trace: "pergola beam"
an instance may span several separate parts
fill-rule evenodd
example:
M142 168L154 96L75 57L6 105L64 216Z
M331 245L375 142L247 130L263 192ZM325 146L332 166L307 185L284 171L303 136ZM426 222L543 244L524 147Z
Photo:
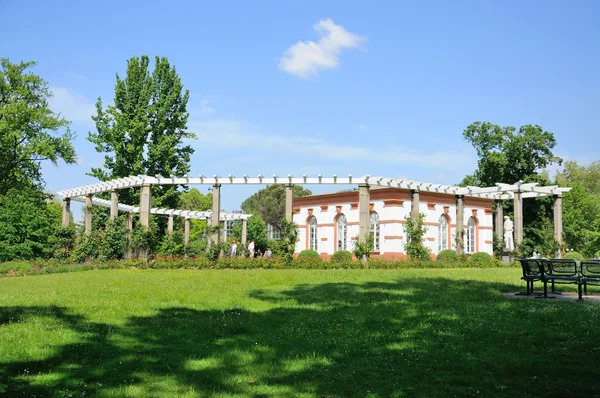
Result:
M150 214L163 215L169 215L192 218L193 219L210 219L212 216L212 211L202 211L180 210L157 208L150 209ZM247 214L220 212L219 219L222 221L241 220L248 219L251 215ZM123 211L129 213L139 213L140 209L136 206L127 205L123 204L119 204L118 207L119 211ZM110 208L111 202L108 200L92 197L92 204L102 207ZM85 203L85 199L80 197L74 197L70 200Z

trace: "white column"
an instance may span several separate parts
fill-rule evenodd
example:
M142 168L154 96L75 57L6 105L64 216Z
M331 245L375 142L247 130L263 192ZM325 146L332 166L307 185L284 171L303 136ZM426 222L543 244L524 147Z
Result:
M556 258L562 258L562 252L561 248L562 244L563 224L562 195L554 195L554 239L558 246L555 254Z
M184 223L184 246L188 247L187 246L189 245L190 237L190 218L188 217L186 217Z
M71 199L69 198L64 198L63 200L62 213L62 225L63 227L67 227L70 225L71 221L71 216L70 205Z
M285 217L288 222L292 222L293 218L293 191L294 185L292 184L287 184L285 187L286 198L285 199Z
M494 224L496 237L500 242L503 238L504 234L504 230L503 226L504 220L502 202L502 200L496 200L494 201L495 207L495 226Z
M363 243L365 242L370 230L370 188L368 184L360 184L359 187L359 242Z
M169 236L171 236L172 238L173 232L173 225L174 221L173 216L171 213L168 217L168 222L167 229Z
M140 223L143 227L148 228L150 227L150 223L151 195L151 184L145 184L141 186L140 199Z
M419 217L420 213L419 209L420 199L420 194L418 190L410 190L411 202L411 218L414 224L415 223L416 223Z
M211 221L210 225L214 227L219 225L220 209L220 191L221 183L213 185L212 197L213 201L212 206L212 214ZM218 231L212 235L211 241L215 243L218 242Z
M118 190L112 190L111 193L111 199L110 216L110 220L115 220L118 216L118 201L119 195Z
M89 194L85 196L85 233L86 235L90 235L92 230L92 201L93 195Z
M242 221L242 229L241 240L241 244L245 247L247 240L247 221L248 220L244 219Z
M455 197L456 201L456 252L460 255L464 254L464 195L458 195Z
M133 226L133 219L131 211L126 213L125 228L125 239L126 247L125 258L131 258L131 237Z
M520 251L523 241L523 207L522 192L516 191L514 194L514 235L515 249Z

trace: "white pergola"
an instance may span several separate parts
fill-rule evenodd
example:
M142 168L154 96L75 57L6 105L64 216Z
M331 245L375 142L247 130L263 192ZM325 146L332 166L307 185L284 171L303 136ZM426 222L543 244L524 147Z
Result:
M227 177L201 175L197 177L187 176L153 176L141 175L122 178L57 192L63 197L63 223L68 223L71 199L85 202L88 209L86 213L86 232L91 231L91 206L95 204L111 208L111 217L116 217L118 210L140 214L140 221L143 226L149 226L150 214L163 214L169 216L171 229L173 215L187 218L211 219L213 227L223 220L238 219L246 220L250 215L224 213L220 212L220 186L225 185L266 185L281 184L286 186L286 218L291 222L293 207L293 186L297 184L306 185L359 185L359 239L365 239L369 229L369 209L370 187L384 187L406 189L410 191L412 208L411 213L414 218L418 217L419 192L428 192L454 195L457 203L456 214L458 237L462 236L464 197L470 197L494 200L496 204L495 232L499 237L503 235L503 219L501 201L506 200L514 200L514 208L515 242L518 246L523 240L522 200L526 198L534 198L550 196L554 198L554 236L557 243L562 243L562 194L572 189L555 186L541 186L537 183L524 183L520 181L513 184L498 183L491 187L464 187L415 181L396 178L363 176L357 177L350 175L346 177L337 176L325 177L319 174L315 177L302 176L297 178L291 175L283 177L275 175L268 177L259 174L257 177L228 175ZM151 185L211 185L213 189L213 203L212 212L194 212L185 210L157 209L150 208L150 189ZM118 204L118 191L137 187L141 188L140 207ZM111 201L95 198L94 194L111 192ZM463 252L463 242L457 242L457 252Z

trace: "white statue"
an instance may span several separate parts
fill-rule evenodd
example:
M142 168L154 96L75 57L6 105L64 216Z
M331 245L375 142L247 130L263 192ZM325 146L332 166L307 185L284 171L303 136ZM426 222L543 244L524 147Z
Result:
M513 223L508 216L504 216L504 232L505 250L511 253L514 249L514 245L513 230L514 230Z

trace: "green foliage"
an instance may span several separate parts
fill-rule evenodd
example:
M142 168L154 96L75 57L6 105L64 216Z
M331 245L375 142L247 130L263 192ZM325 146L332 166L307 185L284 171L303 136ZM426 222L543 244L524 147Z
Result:
M564 194L563 205L563 235L565 247L574 249L589 258L594 256L600 249L600 193L595 180L600 172L600 162L596 162L586 168L572 161L565 164L565 169L557 174L557 183L571 187L571 191Z
M321 259L319 254L316 250L310 249L309 249L301 251L298 255L298 258L306 258L314 260L319 260Z
M353 253L357 259L369 260L369 259L374 248L374 237L369 233L365 238L365 242L361 242L357 235L357 239L354 240Z
M516 128L511 126L503 127L486 122L475 122L467 127L463 133L464 139L471 143L476 150L479 158L478 168L469 181L470 185L481 186L494 186L497 182L514 183L520 180L525 180L553 163L563 161L552 153L556 142L553 134L544 130L539 125L528 125L522 126L517 133Z
M134 227L132 233L132 247L134 250L135 255L143 255L148 253L154 248L157 243L157 225L152 222L150 228L144 228L141 224L137 223Z
M122 258L125 252L125 221L124 217L119 217L114 220L108 220L104 234L104 238L101 247L100 253L102 259L118 259Z
M78 245L74 253L75 260L80 262L84 261L88 261L92 259L101 259L101 253L102 247L104 240L104 231L100 230L92 230L92 234L81 236L79 240Z
M199 240L191 240L189 244L185 250L185 254L192 257L197 257L202 255L206 252L207 248L207 244L206 240L202 239L197 239Z
M195 188L191 188L189 191L185 192L180 195L180 207L185 210L202 211L207 211L212 209L212 192L205 195Z
M241 204L241 208L245 213L259 215L265 223L281 229L281 220L285 218L285 186L280 184L274 184L260 190L248 198ZM293 190L294 199L312 194L310 190L304 189L299 185L294 185Z
M571 251L564 254L566 255L562 256L566 259L569 259L582 260L586 258L581 254L579 252L573 251Z
M470 257L470 260L474 263L488 263L492 261L492 257L487 253L485 252L475 252L477 253L473 253Z
M280 226L281 236L279 250L281 257L286 265L292 262L299 231L298 232L298 227L294 222L289 222L285 219L281 219Z
M177 232L172 235L166 234L161 241L157 251L158 255L169 256L176 256L184 254L184 247L183 236Z
M27 71L37 63L33 62L12 63L4 57L0 61L0 196L6 195L10 189L35 186L39 189L43 183L41 175L41 162L48 161L57 166L59 159L72 165L76 160L76 154L72 142L75 135L69 129L70 122L51 111L47 102L52 95L48 87L48 83L38 76ZM61 135L57 132L61 130L65 130Z
M351 252L344 250L338 250L332 255L330 259L331 263L341 263L350 262L353 260L353 256Z
M0 261L6 261L14 259L30 259L38 257L48 257L52 255L57 244L55 233L60 226L60 218L46 202L47 196L32 186L22 186L18 189L14 187L4 195L0 195Z
M254 215L247 219L247 241L250 242L253 240L255 241L255 251L264 251L268 246L267 230L265 222L258 216Z
M412 259L425 261L430 259L431 255L429 249L423 245L423 239L427 230L423 225L424 214L420 213L415 223L409 214L406 218L405 228L406 232L406 241L405 250L407 255Z
M478 167L474 174L466 177L460 184L483 187L492 186L499 182L508 183L514 183L518 181L529 182L537 182L541 185L551 185L548 176L541 170L554 163L561 163L562 159L555 156L552 151L556 144L554 136L551 132L544 131L540 126L527 125L523 126L517 131L515 127L509 126L503 127L486 122L475 122L467 127L463 133L464 138L473 145L479 158ZM538 198L524 200L523 227L524 231L523 252L532 252L534 249L544 253L552 251L553 243L552 220L552 198ZM510 216L512 212L512 202L504 201L504 213Z
M60 260L64 260L70 258L74 251L76 247L76 233L75 226L71 224L70 226L66 227L61 226L56 230L55 234L56 242L57 242L54 253L54 257Z
M156 57L153 72L149 71L150 57L143 56L128 59L125 79L121 79L117 73L114 104L104 108L100 98L96 105L97 114L93 118L96 124L96 132L89 133L88 140L94 144L97 152L106 153L103 168L92 168L90 174L102 181L133 175L168 175L183 176L190 171L190 156L194 151L190 145L184 145L184 141L195 137L187 129L189 91L185 91L178 75L165 57ZM179 194L175 185L152 186L152 202L155 207L177 208ZM139 203L139 191L131 190L122 190L120 199L121 203L134 204ZM161 219L160 231L165 230L164 219Z
M448 250L444 250L440 251L436 257L436 261L440 262L457 261L459 260L459 256L455 250L446 249Z

